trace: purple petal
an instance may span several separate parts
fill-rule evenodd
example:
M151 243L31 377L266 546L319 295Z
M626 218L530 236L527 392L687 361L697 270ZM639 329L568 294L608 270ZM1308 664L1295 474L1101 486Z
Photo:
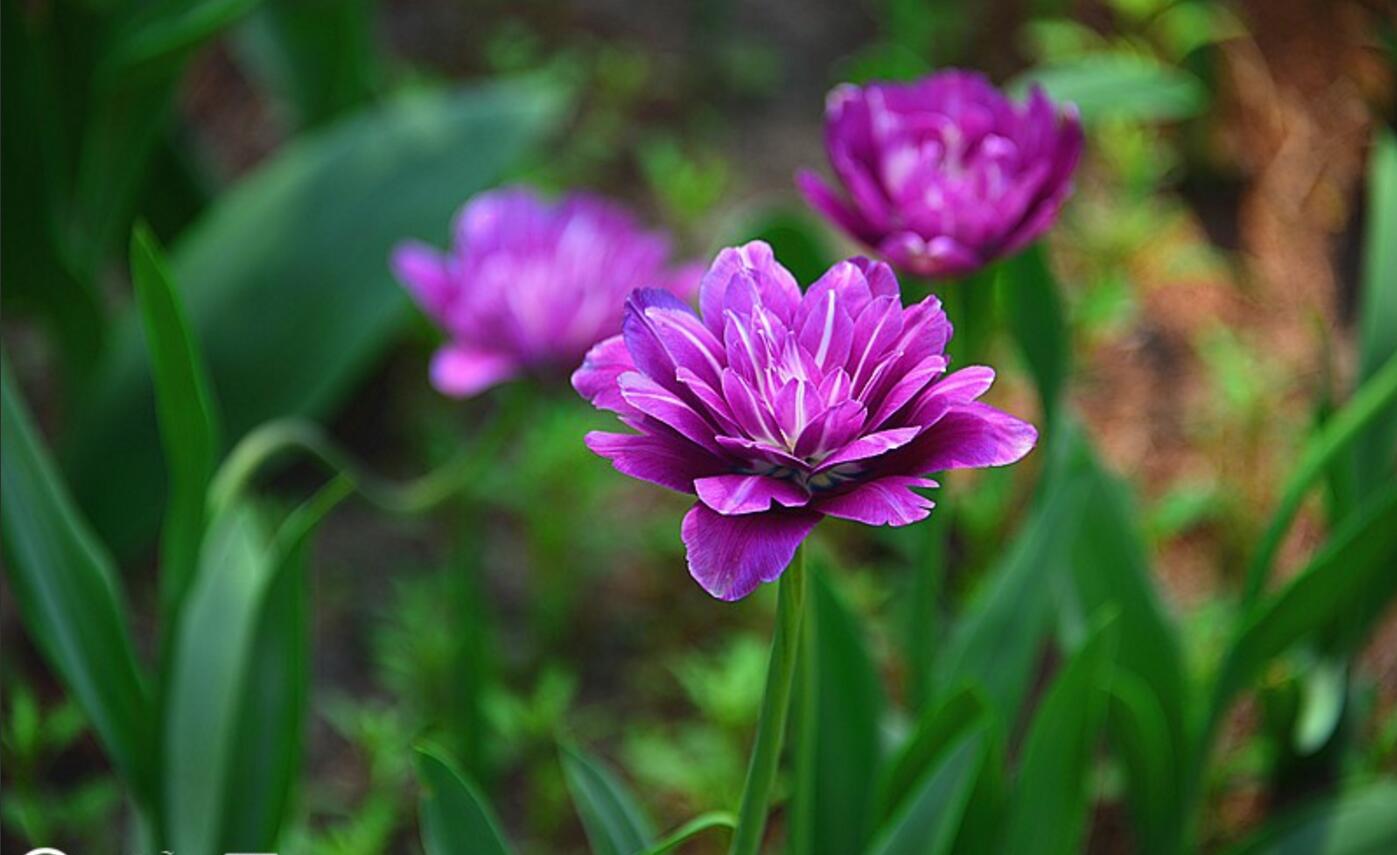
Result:
M930 473L959 468L978 468L1011 464L1023 458L1036 444L1037 432L1032 425L982 403L975 402L955 406L921 435L907 451L907 459L898 462L901 469L919 473Z
M912 409L908 417L910 423L929 425L940 419L951 407L976 400L991 387L996 373L988 366L969 366L945 376L925 390Z
M625 401L638 411L666 425L697 445L709 449L716 454L720 452L714 441L715 430L713 426L676 394L640 372L631 371L620 375L617 381Z
M852 344L847 365L856 394L862 391L863 386L881 362L888 349L900 336L902 325L902 310L898 297L889 296L876 298L864 308L855 321Z
M816 471L825 471L838 465L871 458L906 445L918 436L922 431L922 427L904 427L869 433L854 440L821 462Z
M726 474L697 479L693 484L700 500L709 507L723 515L749 514L769 510L773 502L792 508L804 506L809 499L809 494L801 487L791 480L754 474Z
M889 420L905 405L925 389L946 367L946 358L940 355L933 355L925 358L908 370L900 371L893 379L891 387L881 397L868 424L869 429L877 429Z
M928 241L914 232L904 231L889 235L879 245L879 252L901 269L918 275L942 278L966 275L982 266L983 261L977 253L949 236L943 235L935 237Z
M893 269L885 262L860 256L849 260L862 271L868 284L869 290L873 297L894 296L900 296L900 287Z
M675 383L675 362L661 340L654 321L648 314L648 310L654 308L687 310L686 306L671 293L658 289L638 289L627 299L622 326L622 334L634 364L638 370L667 387Z
M645 434L625 434L594 431L587 434L584 441L591 451L611 461L616 470L631 477L657 484L680 492L693 493L695 479L723 472L724 464L677 437Z
M697 502L686 515L682 525L682 537L686 546L690 573L705 591L718 599L731 601L743 598L760 584L775 581L790 563L797 548L821 518L819 514L803 510L778 510L739 516L724 516Z
M801 169L796 173L795 180L796 187L808 204L855 240L871 243L876 240L877 233L862 214L852 208L832 190L821 176L809 169Z
M616 335L597 343L588 352L581 366L572 374L571 383L576 391L598 408L626 415L635 414L635 409L625 402L617 381L620 374L636 370L623 336Z
M432 384L445 395L462 398L473 396L520 373L521 367L513 357L503 354L475 349L459 344L450 344L438 350L431 359L430 376Z
M936 482L924 478L901 476L889 476L863 483L846 493L816 499L812 504L820 513L871 525L904 526L926 518L935 504L932 500L913 491L911 487L934 488L938 486Z
M433 248L417 242L405 242L394 249L390 263L393 273L404 285L422 309L438 323L444 323L446 313L456 294L456 288L452 278L448 258Z
M760 241L753 241L740 247L722 249L700 283L700 306L703 320L716 335L721 334L724 322L723 314L729 303L727 292L735 277L754 285L763 303L779 312L793 312L800 299L800 291L792 275L776 261L769 245ZM783 314L782 319L789 322L791 314Z

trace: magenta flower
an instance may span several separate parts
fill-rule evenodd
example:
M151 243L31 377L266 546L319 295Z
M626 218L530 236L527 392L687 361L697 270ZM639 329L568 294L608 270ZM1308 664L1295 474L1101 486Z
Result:
M451 340L433 356L430 378L439 391L452 396L467 397L522 373L563 373L576 366L591 345L619 330L625 298L636 288L656 287L684 297L695 289L701 269L695 265L669 269L670 242L662 232L645 231L624 207L598 196L575 192L555 202L544 201L526 188L507 188L479 194L462 207L455 224L455 242L449 254L412 241L396 247L390 266L425 312L444 329Z
M911 84L840 85L828 95L826 114L826 147L831 166L845 190L847 201L809 169L797 173L796 184L811 205L844 231L870 247L905 272L921 276L952 277L965 275L996 259L1024 248L1051 225L1068 194L1084 140L1074 107L1058 110L1037 86L1022 106L1015 105L978 73L947 70Z
M803 294L765 243L721 251L700 284L701 317L671 294L657 290L638 290L627 302L622 334L597 344L573 377L574 388L600 408L614 411L639 434L591 432L586 444L622 473L698 496L681 527L691 574L712 596L731 601L780 576L798 546L824 515L875 525L906 525L927 517L934 503L913 489L938 486L925 476L947 469L1004 465L1021 459L1037 441L1034 427L976 400L993 381L993 370L976 365L948 374L944 348L953 331L935 296L904 309L894 272L883 263L859 259L837 263Z

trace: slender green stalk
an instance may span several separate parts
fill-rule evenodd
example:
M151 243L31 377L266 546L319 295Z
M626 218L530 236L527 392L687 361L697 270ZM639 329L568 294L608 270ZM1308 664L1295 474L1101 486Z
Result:
M782 576L779 584L777 624L773 638L765 689L737 822L729 855L756 855L759 851L766 823L771 789L777 773L801 638L801 629L806 597L805 546L800 546L791 565Z

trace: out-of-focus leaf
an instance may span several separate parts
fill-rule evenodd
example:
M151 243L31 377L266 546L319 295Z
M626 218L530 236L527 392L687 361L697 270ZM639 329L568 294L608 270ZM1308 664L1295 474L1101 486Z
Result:
M664 855L712 828L735 828L735 818L728 812L709 812L701 815L687 822L663 838L649 849L644 851L644 855Z
M955 739L975 725L986 713L986 705L979 693L971 688L963 688L944 697L924 710L911 736L889 763L880 786L880 816L886 818L898 809L911 794L916 783L931 765Z
M1036 244L1024 252L1003 264L1000 270L1001 303L1006 307L1011 329L1018 342L1025 363L1037 386L1046 424L1054 424L1058 403L1069 371L1070 345L1057 283L1048 265L1042 245Z
M1230 855L1373 855L1397 851L1397 784L1390 780L1380 780L1362 786L1351 788L1346 792L1302 810L1292 812L1265 828L1250 840L1230 851Z
M1031 516L980 593L968 606L967 615L957 626L938 669L938 684L945 687L975 686L982 690L1000 735L1009 734L1028 688L1035 663L1048 634L1052 609L1052 592L1067 572L1067 551L1080 518L1085 488L1074 446L1059 442L1053 453Z
M1134 524L1133 504L1125 486L1108 474L1094 458L1088 469L1089 484L1082 510L1089 522L1078 528L1072 548L1072 602L1080 619L1107 609L1119 609L1120 618L1116 630L1120 640L1117 667L1146 685L1165 723L1169 749L1159 760L1165 764L1153 770L1152 787L1158 790L1159 800L1151 805L1168 815L1180 805L1182 780L1176 763L1188 746L1188 691L1177 633L1156 592L1143 541ZM1083 453L1091 456L1080 428L1059 437L1060 441L1082 443ZM1176 826L1159 829L1166 836L1179 830Z
M1089 806L1087 782L1093 748L1106 708L1106 688L1117 643L1115 614L1107 614L1056 678L1034 716L1025 743L1019 775L1009 809L1005 841L1001 852L1077 853Z
M53 108L52 65L30 17L15 0L4 0L0 8L0 148L4 153L0 178L0 209L11 214L0 218L0 253L4 259L1 295L8 316L32 312L43 316L58 341L65 364L75 378L82 378L94 366L104 334L104 316L95 287L71 274L63 258L58 223L63 185L65 147L55 140L57 117Z
M279 415L326 413L408 318L408 299L388 273L387 258L393 243L406 237L445 237L452 212L465 198L499 180L559 117L561 104L556 89L532 79L447 93L413 93L300 140L224 195L176 246L171 261L196 337L203 344L231 442L258 423ZM81 502L117 552L140 545L150 534L162 492L158 446L151 419L150 388L134 316L119 327L105 370L79 415L64 458Z
M422 842L427 855L460 855L464 853L483 855L506 855L511 851L492 809L478 787L456 767L444 753L430 745L417 748L418 777L422 788L420 815Z
M123 597L111 560L77 512L41 444L6 364L0 365L0 409L4 448L0 460L0 526L6 558L5 567L19 612L28 631L87 716L114 765L143 806L154 807L154 716L136 659L124 609Z
M134 231L131 244L132 279L151 361L160 431L169 474L168 498L162 535L161 599L166 620L172 619L194 574L205 523L206 494L217 462L219 446L218 421L202 355L191 333L160 248L147 228L140 226Z
M656 837L653 824L633 795L601 762L572 745L562 745L560 749L561 761L568 786L594 855L633 855L649 848Z
M844 853L861 851L873 830L879 751L879 728L884 706L881 684L860 635L860 626L832 586L819 562L811 574L812 599L807 611L803 660L794 795L789 833L792 853Z
M1282 497L1248 567L1243 597L1244 608L1250 608L1261 597L1276 553L1310 488L1369 426L1378 424L1397 404L1397 356L1393 356L1359 389L1345 406L1327 420L1307 442L1289 478Z
M178 621L167 699L164 799L167 838L173 851L269 851L275 848L300 758L307 656L304 594L298 570L302 545L320 519L352 489L349 480L339 477L291 514L272 537L255 511L245 501L228 505L212 520L201 549L198 572Z
M1126 778L1126 792L1142 852L1162 852L1178 832L1169 828L1179 820L1174 812L1179 798L1175 791L1179 784L1177 746L1154 688L1143 679L1119 667L1111 678L1106 726L1110 740L1124 767Z
M241 29L237 43L241 54L266 85L288 102L302 128L317 126L370 99L381 87L381 66L374 42L375 5L364 0L267 0Z
M1397 556L1397 481L1355 513L1331 535L1323 548L1286 587L1247 618L1243 628L1225 656L1218 675L1204 733L1207 740L1235 694L1251 683L1261 672L1265 664L1297 642L1351 615L1366 613L1371 602L1388 603L1397 591L1397 573L1392 573Z
M875 855L938 855L948 851L953 842L971 793L984 752L983 745L987 735L982 727L962 736L944 752L944 759L926 772L921 781L905 801L904 805L881 831L869 851Z
M1108 119L1155 121L1184 119L1199 114L1207 104L1207 91L1201 81L1181 68L1168 66L1146 56L1124 53L1088 54L1070 61L1034 68L1014 80L1009 87L1011 92L1021 95L1033 84L1040 84L1055 101L1075 103L1085 123Z
M101 76L115 79L128 75L137 67L181 54L203 42L253 9L262 0L159 0L154 3L146 4L130 19L114 37L101 69Z
M1294 750L1301 755L1313 754L1326 744L1339 726L1344 708L1348 689L1347 669L1344 662L1326 659L1315 662L1301 677L1301 707L1295 723L1293 738Z
M1374 144L1369 167L1368 210L1366 224L1359 312L1359 383L1367 385L1397 356L1397 243L1392 237L1397 231L1397 137L1391 130L1380 130ZM1370 495L1394 477L1393 464L1397 443L1397 402L1388 404L1355 441L1355 453L1360 497Z

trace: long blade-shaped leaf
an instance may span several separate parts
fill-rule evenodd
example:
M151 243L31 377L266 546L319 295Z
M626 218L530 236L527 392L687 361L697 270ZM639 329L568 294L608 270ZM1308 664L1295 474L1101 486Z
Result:
M844 853L861 851L872 831L879 760L879 728L884 706L881 684L860 636L860 627L817 562L812 575L813 593L806 619L801 708L790 835L792 853Z
M1087 781L1093 746L1105 712L1106 688L1115 651L1115 615L1110 615L1099 625L1056 678L1035 715L1026 739L1018 780L1008 816L1007 835L1002 852L1068 853L1077 852L1089 807Z
M140 225L133 234L131 246L132 279L150 357L155 388L157 413L169 476L168 500L162 535L161 598L166 620L171 622L193 575L204 528L207 490L217 463L219 431L212 392L201 352L193 338L159 246L148 229Z
M270 417L327 412L409 317L409 299L388 273L387 258L394 243L406 237L445 238L452 212L470 195L494 183L519 162L561 113L556 90L532 80L446 93L409 94L300 139L226 193L176 244L171 261L196 337L203 345L231 441ZM139 546L152 531L163 491L158 446L149 405L149 381L135 318L127 318L116 332L112 352L69 441L65 463L82 505L117 552Z
M939 855L948 851L953 842L975 782L976 773L982 763L986 733L982 727L960 737L944 754L944 759L926 772L920 784L916 786L903 807L883 829L869 851L873 855Z
M594 855L633 855L649 848L656 835L653 824L631 792L598 760L588 755L576 746L565 745L559 748L565 777Z
M971 728L986 714L986 705L979 693L971 688L963 688L928 706L919 719L915 729L907 742L891 760L880 787L880 815L885 817L896 811L911 794L916 783L954 740Z
M427 855L460 855L467 852L476 855L508 855L510 848L491 807L479 789L441 750L431 746L422 746L417 749L418 778L422 788L420 815L422 842Z
M153 718L150 701L142 680L124 610L123 598L111 559L78 514L37 435L6 364L0 367L0 408L4 449L0 459L0 522L7 559L5 565L19 611L30 634L87 716L113 763L144 807L154 807Z
M1055 425L1058 404L1070 367L1070 341L1056 280L1049 267L1042 244L1037 244L1001 266L999 282L1011 329L1023 354L1025 364L1037 387L1044 414L1044 424Z
M1380 130L1374 145L1369 170L1368 212L1364 243L1364 253L1359 315L1360 338L1359 359L1359 383L1364 384L1376 377L1397 354L1397 242L1392 239L1397 233L1397 136L1389 130ZM1397 404L1390 404L1365 429L1355 444L1358 483L1361 495L1368 495L1393 477L1393 459L1397 438Z

